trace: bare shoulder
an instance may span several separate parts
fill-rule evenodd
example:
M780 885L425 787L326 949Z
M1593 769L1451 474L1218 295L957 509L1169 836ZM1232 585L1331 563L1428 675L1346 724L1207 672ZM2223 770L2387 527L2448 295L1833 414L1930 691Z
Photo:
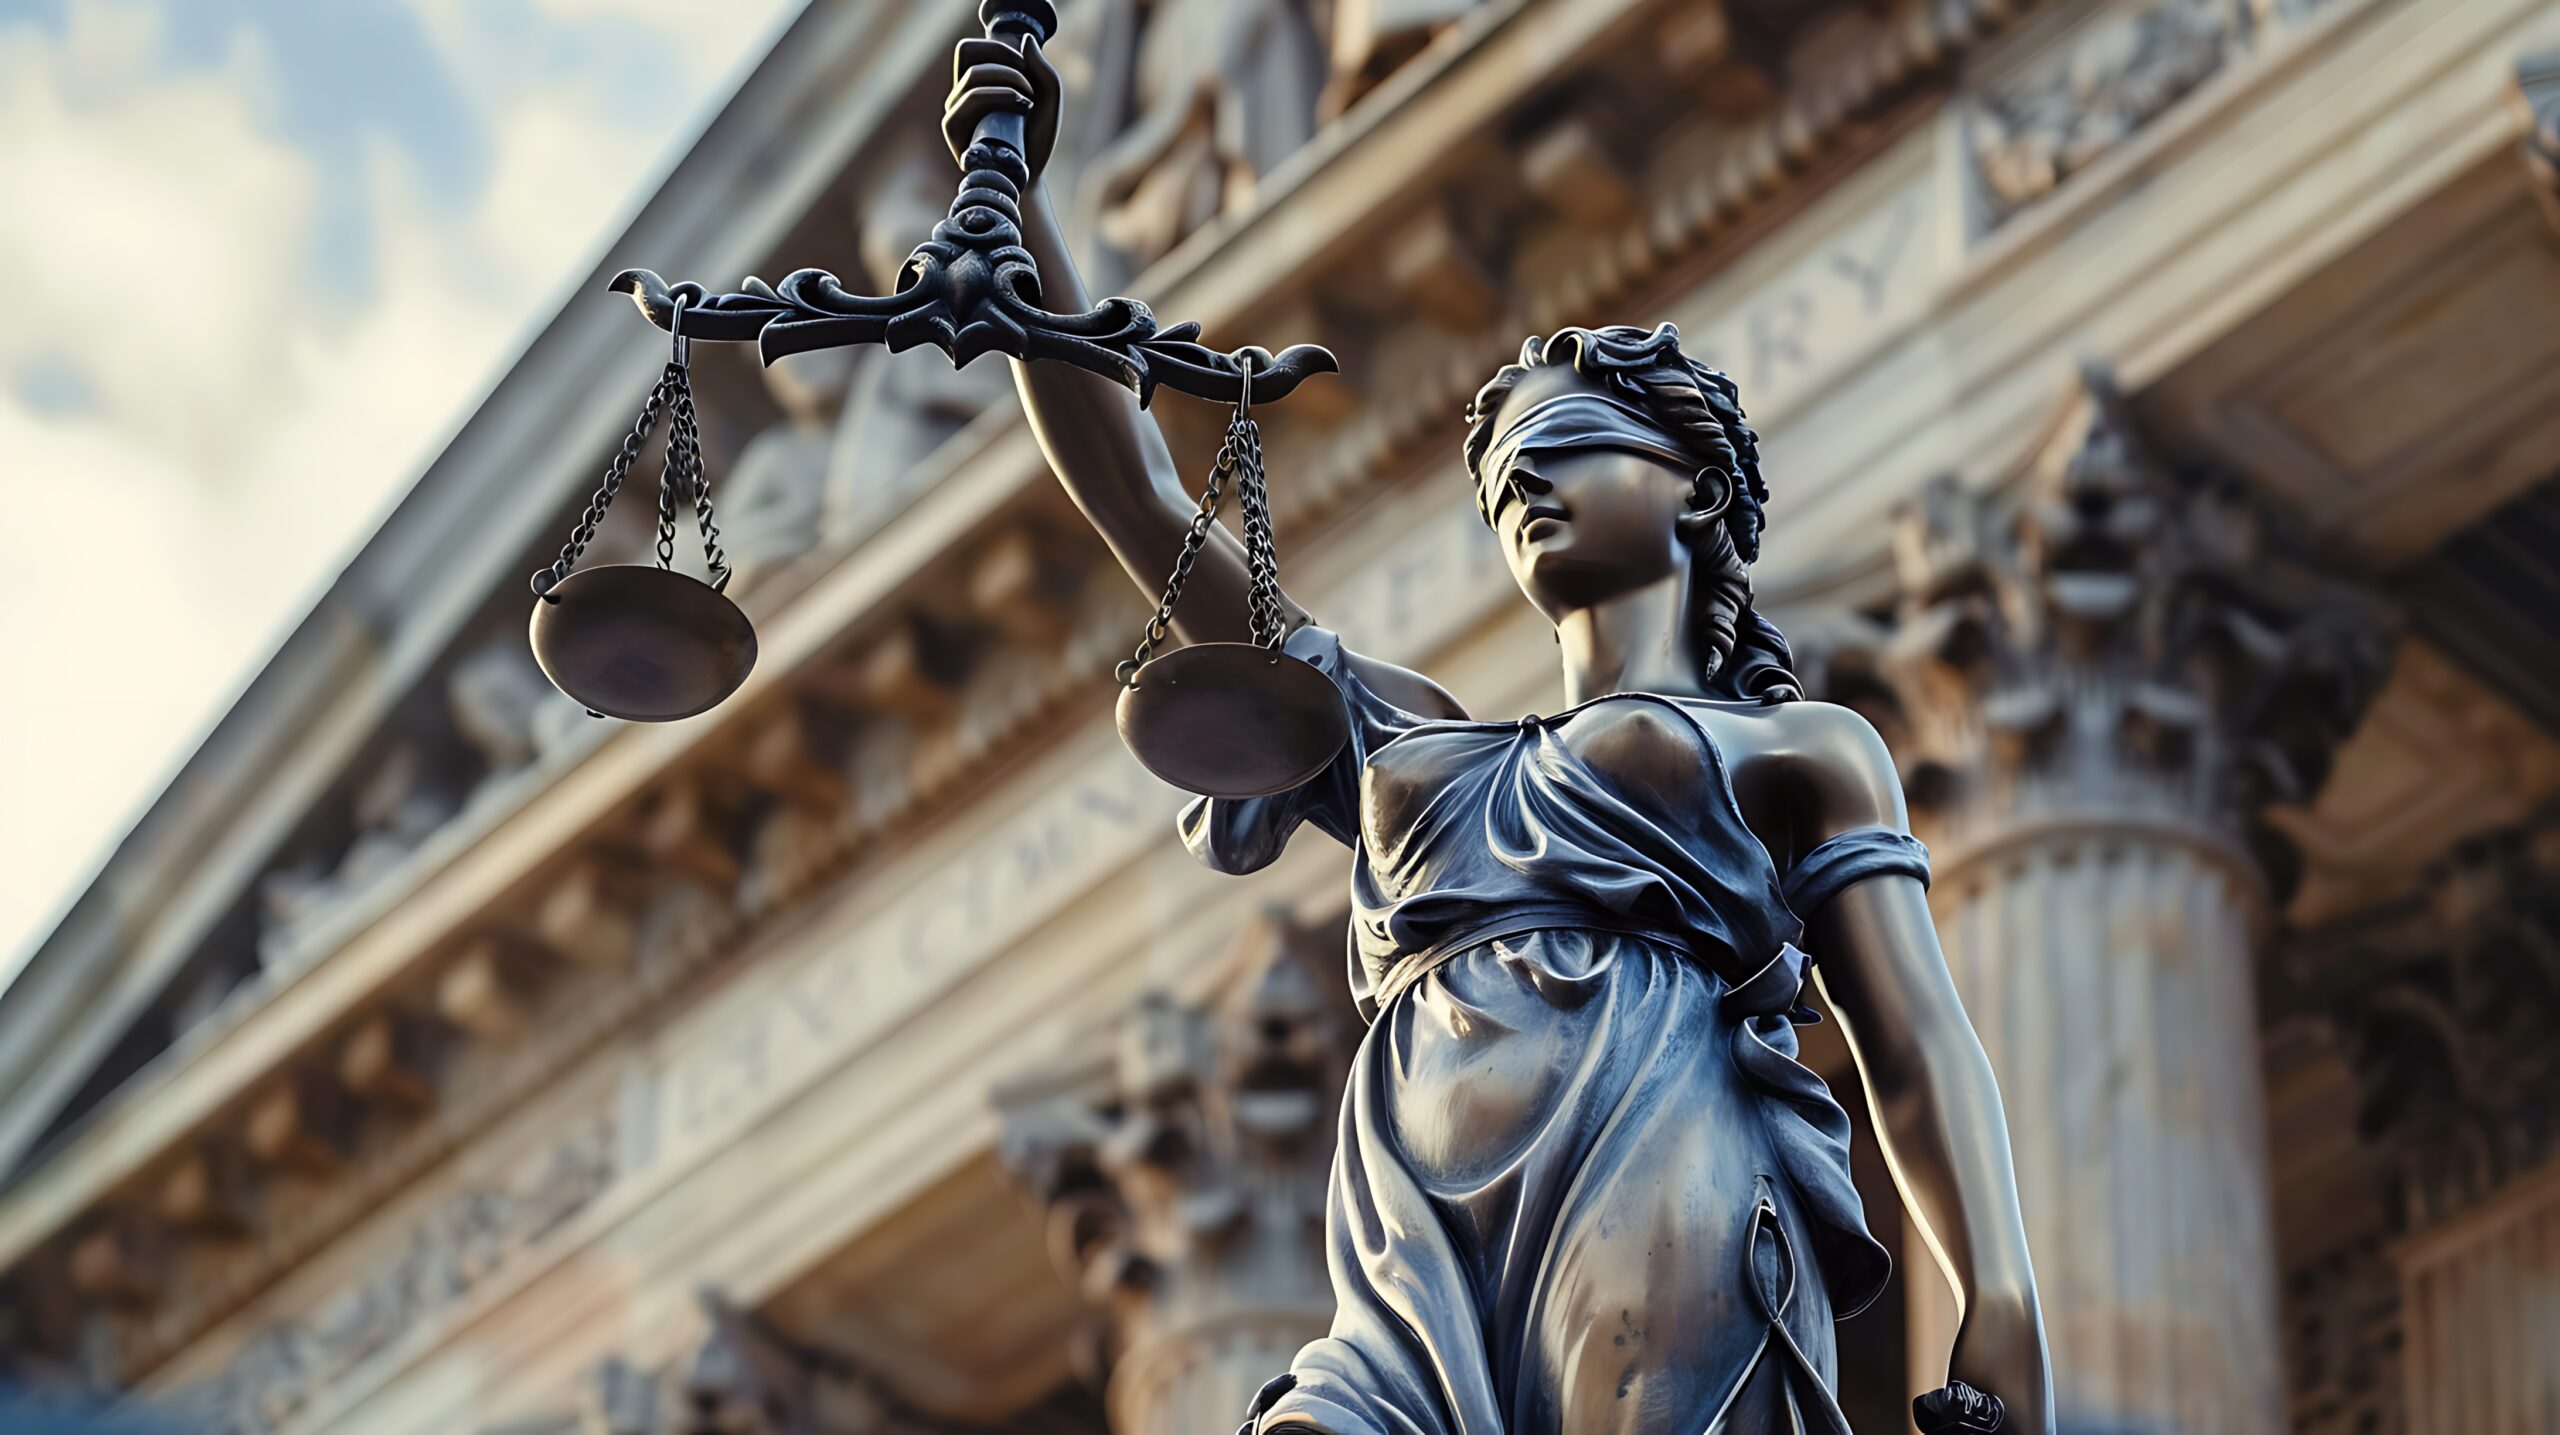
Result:
M1898 830L1908 830L1903 787L1890 751L1871 723L1852 709L1828 703L1806 700L1773 705L1765 712L1775 726L1792 785L1819 835L1881 825Z
M1463 720L1469 716L1457 699L1432 679L1404 667L1345 649L1343 653L1344 666L1373 692L1395 706L1425 719Z

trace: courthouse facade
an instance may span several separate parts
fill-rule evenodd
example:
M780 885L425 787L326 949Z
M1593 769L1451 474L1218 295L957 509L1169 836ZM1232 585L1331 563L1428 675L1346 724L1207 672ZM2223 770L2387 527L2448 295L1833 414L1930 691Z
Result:
M1551 706L1555 651L1480 528L1458 474L1460 405L1530 331L1665 318L1741 383L1774 492L1759 588L1818 694L1869 712L1905 767L1949 958L2005 1088L2068 1429L2206 1435L2560 1431L2560 397L2560 6L2528 0L1072 0L1056 46L1072 104L1053 180L1099 292L1122 287L1222 344L1325 342L1345 366L1264 413L1289 590L1358 648L1433 672L1482 714ZM546 687L525 651L526 576L559 542L666 352L604 278L634 264L713 286L812 263L878 290L947 202L953 171L934 124L967 7L948 0L814 0L162 797L0 1005L0 1375L32 1387L129 1389L241 1431L840 1435L986 1430L1210 1435L1328 1318L1317 1228L1340 1074L1359 1029L1340 987L1347 855L1312 833L1250 880L1199 870L1174 840L1176 801L1118 746L1108 678L1145 609L1044 471L1000 365L865 351L755 365L707 345L693 363L725 532L763 648L753 681L713 714L660 728L592 721ZM1907 1393L1940 1380L1953 1312L1863 1133L1859 1169L1878 1234L1904 1254L1893 1295L1842 1329L1844 1402L1865 1432L1902 1429ZM1222 415L1170 394L1156 405L1196 475ZM645 552L647 494L625 499L598 551ZM1807 1059L1853 1093L1846 1050L1821 1026Z

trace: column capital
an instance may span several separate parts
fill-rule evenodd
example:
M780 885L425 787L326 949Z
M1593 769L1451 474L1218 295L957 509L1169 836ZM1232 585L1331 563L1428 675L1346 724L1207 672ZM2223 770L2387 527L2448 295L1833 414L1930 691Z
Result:
M1139 999L1094 1052L1012 1083L998 1093L1005 1164L1046 1212L1053 1256L1083 1296L1089 1315L1075 1354L1087 1378L1108 1381L1113 1428L1125 1435L1159 1426L1153 1412L1181 1407L1242 1410L1253 1389L1329 1323L1333 1303L1324 1272L1322 1218L1337 1107L1359 1025L1339 993L1340 928L1331 924L1304 925L1275 909L1242 934L1230 959L1239 979L1217 1002L1191 1005L1156 992ZM1174 1399L1165 1393L1196 1378L1241 1385L1226 1398Z
M2051 436L2007 483L1979 486L1942 476L1894 515L1894 602L1881 620L1858 619L1808 667L1821 695L1865 709L1895 747L1918 818L1958 850L2029 823L2190 826L2216 845L2245 841L2280 891L2289 886L2291 854L2257 818L2266 805L2308 801L2387 671L2392 626L2371 594L2316 573L2230 476L2176 464L2153 445L2106 367L2085 363L2056 414Z
M2548 1017L2560 999L2560 808L2528 822L2462 842L2434 867L2419 893L2327 930L2304 933L2281 948L2269 980L2274 1014L2311 1016L2336 1043L2358 1080L2360 1135L2388 1149L2406 1227L2421 1230L2474 1205L2560 1152L2560 1047L2552 1041Z
M842 1355L798 1341L712 1287L696 1294L707 1328L703 1337L672 1371L673 1399L660 1401L655 1383L617 1361L600 1369L586 1429L605 1435L632 1428L653 1435L952 1435L956 1428L913 1410L881 1381Z

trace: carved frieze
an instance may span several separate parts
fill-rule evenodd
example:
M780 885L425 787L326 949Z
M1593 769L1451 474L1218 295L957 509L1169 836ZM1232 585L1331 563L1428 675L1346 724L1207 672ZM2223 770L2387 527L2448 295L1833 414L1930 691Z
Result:
M1099 1424L1083 1417L1078 1402L1056 1400L1017 1412L991 1427L931 1417L898 1395L889 1381L840 1354L796 1338L717 1288L702 1288L694 1296L702 1333L672 1361L646 1362L618 1354L598 1362L579 1379L571 1406L555 1417L507 1428L561 1435L1100 1435Z
M1971 108L1971 145L1988 225L1995 226L2122 145L2187 96L2281 28L2318 8L2326 0L2153 0L2121 5L2097 16L2025 67L1978 90Z
M311 931L348 903L355 902L461 810L467 791L465 776L444 746L407 739L393 744L365 773L347 798L354 834L333 858L308 854L267 877L260 890L266 920L259 942L260 958L270 965L309 957L302 949Z
M2043 196L2072 174L2110 152L2222 68L2247 39L2246 12L2240 0L2167 0L2102 16L2032 68L1978 97L1975 117L1975 159L1995 222Z
M397 1243L390 1258L370 1273L302 1311L270 1321L249 1337L220 1377L186 1397L223 1431L246 1435L278 1429L367 1361L448 1311L595 1200L617 1176L616 1124L609 1113L588 1118L493 1183L464 1189L444 1198Z
M520 633L508 630L478 644L457 661L444 693L448 714L459 737L475 751L484 766L483 786L504 780L534 762L541 750L536 727L543 707L556 692L537 668Z
M707 1333L671 1372L672 1400L658 1402L664 1413L650 1435L968 1435L979 1428L932 1417L901 1397L886 1378L839 1354L799 1340L714 1289L697 1294ZM1007 1435L1064 1435L1048 1411L1034 1409L1004 1424Z
M1486 0L1334 0L1329 27L1330 71L1320 103L1321 114L1328 119L1338 117L1387 77L1418 54L1438 33L1483 6Z
M1137 27L1126 122L1117 135L1086 161L1078 178L1077 209L1091 217L1090 248L1107 249L1132 273L1142 270L1204 224L1253 203L1256 183L1313 135L1326 66L1323 43L1303 0L1155 0Z

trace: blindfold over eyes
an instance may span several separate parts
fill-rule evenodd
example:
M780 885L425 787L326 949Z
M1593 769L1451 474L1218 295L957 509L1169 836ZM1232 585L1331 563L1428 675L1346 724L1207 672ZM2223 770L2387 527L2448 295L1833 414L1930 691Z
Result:
M1657 459L1687 472L1701 467L1699 459L1640 409L1609 396L1585 393L1565 395L1539 402L1513 420L1490 446L1480 467L1479 510L1489 517L1494 506L1490 499L1497 485L1509 487L1511 470L1522 455L1534 450L1609 449Z

